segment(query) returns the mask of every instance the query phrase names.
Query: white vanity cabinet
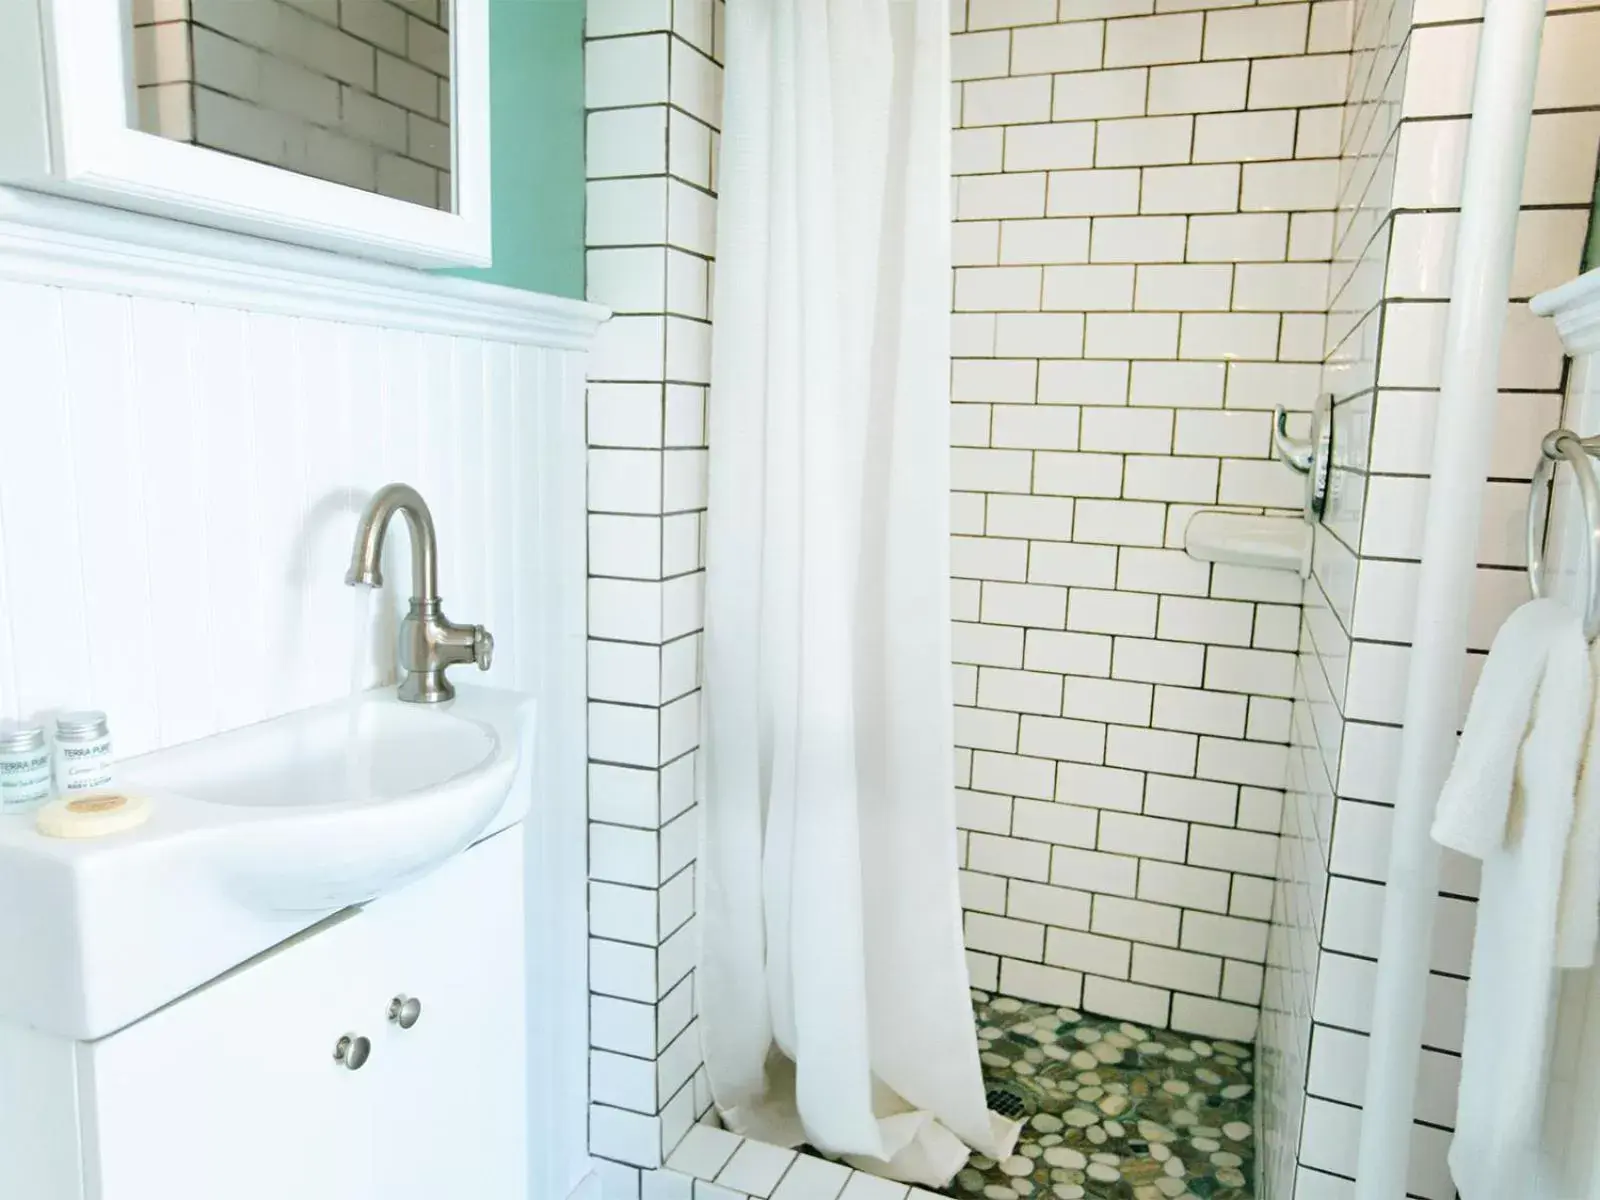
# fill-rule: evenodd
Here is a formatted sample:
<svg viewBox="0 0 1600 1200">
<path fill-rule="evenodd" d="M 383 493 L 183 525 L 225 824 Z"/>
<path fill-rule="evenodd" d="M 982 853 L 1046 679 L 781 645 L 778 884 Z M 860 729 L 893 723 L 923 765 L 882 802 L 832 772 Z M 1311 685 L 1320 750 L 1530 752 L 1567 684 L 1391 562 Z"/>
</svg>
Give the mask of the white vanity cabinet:
<svg viewBox="0 0 1600 1200">
<path fill-rule="evenodd" d="M 0 1200 L 580 1200 L 598 1188 L 584 1142 L 587 1063 L 580 805 L 559 806 L 532 787 L 537 727 L 526 695 L 466 685 L 447 706 L 407 705 L 387 694 L 346 702 L 305 710 L 121 763 L 122 784 L 150 797 L 150 821 L 110 838 L 42 838 L 29 816 L 0 816 Z M 578 814 L 570 833 L 554 838 L 561 809 Z"/>
<path fill-rule="evenodd" d="M 522 847 L 517 831 L 492 838 L 423 881 L 368 909 L 381 921 L 374 932 L 385 984 L 372 1060 L 360 1071 L 342 1073 L 363 1076 L 376 1093 L 377 1196 L 384 1200 L 436 1200 L 447 1197 L 526 1200 L 526 1008 L 523 958 Z M 403 995 L 421 1005 L 414 1025 L 407 1030 L 389 1019 L 391 1007 Z"/>
<path fill-rule="evenodd" d="M 105 1200 L 128 1200 L 170 1192 L 174 1197 L 315 1195 L 365 1197 L 375 1194 L 375 1108 L 380 1092 L 372 1086 L 385 1055 L 374 1054 L 360 1071 L 341 1070 L 331 1056 L 339 1036 L 362 1027 L 381 1044 L 382 1003 L 379 971 L 361 914 L 320 930 L 102 1040 L 78 1045 L 77 1062 L 86 1194 Z"/>
<path fill-rule="evenodd" d="M 526 1196 L 523 955 L 520 836 L 514 830 L 488 839 L 417 882 L 309 932 L 109 1037 L 76 1046 L 84 1200 L 283 1200 L 436 1200 L 456 1196 L 485 1200 L 522 1200 Z M 335 1053 L 348 1037 L 343 1062 Z"/>
</svg>

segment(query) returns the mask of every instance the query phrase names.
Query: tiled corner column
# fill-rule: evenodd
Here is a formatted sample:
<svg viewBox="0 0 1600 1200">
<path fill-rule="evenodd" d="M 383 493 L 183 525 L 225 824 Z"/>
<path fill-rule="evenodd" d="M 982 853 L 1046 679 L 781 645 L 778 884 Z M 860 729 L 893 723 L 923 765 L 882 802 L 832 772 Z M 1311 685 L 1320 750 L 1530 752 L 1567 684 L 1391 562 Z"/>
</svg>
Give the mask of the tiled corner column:
<svg viewBox="0 0 1600 1200">
<path fill-rule="evenodd" d="M 1355 570 L 1340 538 L 1357 543 L 1364 486 L 1363 432 L 1351 422 L 1355 413 L 1370 416 L 1390 235 L 1392 177 L 1409 21 L 1406 0 L 1361 0 L 1352 13 L 1352 60 L 1340 133 L 1340 183 L 1334 224 L 1322 390 L 1333 394 L 1336 441 L 1332 489 L 1320 524 L 1316 527 L 1312 577 L 1306 584 L 1295 693 L 1295 718 L 1266 970 L 1258 1060 L 1260 1134 L 1257 1185 L 1262 1200 L 1285 1200 L 1296 1193 L 1308 1071 L 1338 772 L 1338 707 L 1332 699 L 1348 660 L 1348 646 L 1330 631 L 1339 627 L 1328 598 L 1354 586 Z M 1314 1177 L 1306 1185 L 1310 1195 L 1324 1181 Z"/>
<path fill-rule="evenodd" d="M 1348 1197 L 1359 1131 L 1403 709 L 1440 370 L 1481 6 L 1471 0 L 1418 0 L 1414 7 L 1369 0 L 1355 42 L 1372 80 L 1347 115 L 1345 190 L 1330 318 L 1328 386 L 1337 395 L 1335 500 L 1319 529 L 1315 578 L 1307 593 L 1296 737 L 1280 899 L 1288 914 L 1267 979 L 1267 1026 L 1295 1051 L 1283 1059 L 1280 1095 L 1304 1091 L 1303 1124 L 1267 1122 L 1266 1200 L 1289 1195 L 1278 1182 L 1291 1169 L 1301 1197 Z M 1486 493 L 1470 636 L 1469 687 L 1500 622 L 1527 594 L 1521 538 L 1531 470 L 1541 435 L 1560 422 L 1564 358 L 1554 331 L 1521 301 L 1578 273 L 1600 134 L 1600 80 L 1588 66 L 1600 45 L 1600 11 L 1567 8 L 1547 16 L 1501 368 L 1500 420 Z M 1412 1148 L 1411 1195 L 1438 1200 L 1455 1195 L 1444 1160 L 1454 1120 L 1462 1018 L 1475 913 L 1476 869 L 1448 855 L 1441 883 Z"/>
<path fill-rule="evenodd" d="M 701 545 L 705 494 L 710 272 L 714 241 L 713 167 L 720 107 L 722 4 L 716 0 L 589 0 L 586 43 L 588 296 L 614 309 L 593 353 L 588 407 L 589 483 L 589 823 L 591 1047 L 590 1150 L 601 1162 L 609 1195 L 638 1196 L 640 1168 L 656 1168 L 710 1104 L 695 1017 L 694 861 L 699 836 L 695 794 L 703 576 Z"/>
</svg>

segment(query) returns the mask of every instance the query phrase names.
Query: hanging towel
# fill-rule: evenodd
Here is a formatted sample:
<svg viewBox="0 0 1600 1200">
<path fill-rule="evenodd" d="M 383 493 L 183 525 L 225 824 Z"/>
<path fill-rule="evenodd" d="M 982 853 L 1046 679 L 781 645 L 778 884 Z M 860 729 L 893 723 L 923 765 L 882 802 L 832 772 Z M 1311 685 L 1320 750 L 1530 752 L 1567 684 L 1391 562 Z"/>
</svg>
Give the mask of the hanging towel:
<svg viewBox="0 0 1600 1200">
<path fill-rule="evenodd" d="M 1448 1160 L 1462 1200 L 1499 1200 L 1522 1193 L 1537 1151 L 1547 1076 L 1548 1041 L 1555 1000 L 1555 970 L 1562 957 L 1578 958 L 1584 929 L 1589 930 L 1591 960 L 1594 914 L 1579 915 L 1577 906 L 1600 903 L 1591 888 L 1599 879 L 1592 849 L 1584 870 L 1564 871 L 1573 838 L 1579 766 L 1590 739 L 1593 694 L 1589 652 L 1578 617 L 1556 600 L 1534 600 L 1510 615 L 1497 636 L 1472 701 L 1452 770 L 1441 794 L 1431 836 L 1441 844 L 1483 861 L 1467 1006 L 1456 1129 Z M 1589 838 L 1596 821 L 1593 805 L 1585 804 L 1581 832 Z M 1558 929 L 1566 936 L 1558 957 Z"/>
<path fill-rule="evenodd" d="M 1590 723 L 1577 785 L 1574 816 L 1563 871 L 1555 957 L 1558 969 L 1587 969 L 1595 964 L 1597 942 L 1600 938 L 1600 694 L 1590 706 Z M 1600 643 L 1590 648 L 1591 679 L 1600 693 Z"/>
</svg>

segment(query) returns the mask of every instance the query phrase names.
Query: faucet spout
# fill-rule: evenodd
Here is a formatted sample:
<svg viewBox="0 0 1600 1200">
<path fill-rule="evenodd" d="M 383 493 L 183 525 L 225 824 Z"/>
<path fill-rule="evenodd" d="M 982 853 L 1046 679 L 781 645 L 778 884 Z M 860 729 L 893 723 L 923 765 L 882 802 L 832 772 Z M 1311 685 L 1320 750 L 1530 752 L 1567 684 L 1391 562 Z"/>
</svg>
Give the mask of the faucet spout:
<svg viewBox="0 0 1600 1200">
<path fill-rule="evenodd" d="M 430 510 L 421 495 L 411 485 L 392 483 L 378 490 L 369 501 L 358 523 L 350 567 L 344 580 L 350 586 L 382 587 L 381 554 L 390 521 L 397 512 L 404 516 L 410 533 L 412 553 L 413 598 L 420 601 L 438 601 L 436 535 Z"/>
<path fill-rule="evenodd" d="M 399 700 L 432 704 L 450 699 L 455 692 L 444 671 L 449 665 L 474 662 L 481 670 L 490 669 L 494 639 L 482 625 L 455 625 L 444 616 L 438 592 L 436 534 L 429 508 L 419 493 L 409 485 L 394 482 L 376 491 L 358 522 L 346 583 L 352 586 L 379 587 L 383 582 L 380 559 L 386 533 L 396 512 L 404 516 L 411 535 L 413 582 L 408 614 L 401 625 L 397 660 L 405 675 L 398 692 Z"/>
</svg>

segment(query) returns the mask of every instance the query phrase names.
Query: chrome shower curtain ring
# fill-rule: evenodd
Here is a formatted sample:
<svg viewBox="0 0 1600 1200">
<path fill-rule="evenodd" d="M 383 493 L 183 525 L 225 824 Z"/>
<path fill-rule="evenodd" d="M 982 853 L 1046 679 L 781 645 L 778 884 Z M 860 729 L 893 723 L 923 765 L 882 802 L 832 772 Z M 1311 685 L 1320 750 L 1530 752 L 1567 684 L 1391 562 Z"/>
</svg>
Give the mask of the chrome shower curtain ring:
<svg viewBox="0 0 1600 1200">
<path fill-rule="evenodd" d="M 1600 454 L 1600 438 L 1583 439 L 1568 429 L 1557 429 L 1546 435 L 1541 445 L 1541 454 L 1533 477 L 1527 519 L 1527 566 L 1532 594 L 1537 599 L 1548 595 L 1543 548 L 1552 479 L 1558 459 L 1564 458 L 1573 468 L 1582 501 L 1587 532 L 1585 543 L 1587 588 L 1584 615 L 1584 635 L 1592 642 L 1600 635 L 1600 485 L 1590 456 Z"/>
</svg>

